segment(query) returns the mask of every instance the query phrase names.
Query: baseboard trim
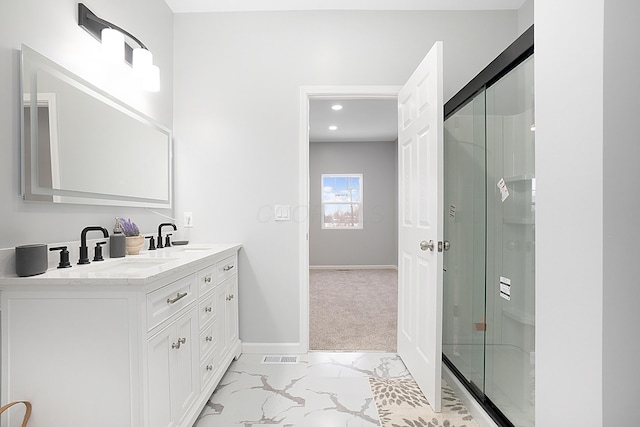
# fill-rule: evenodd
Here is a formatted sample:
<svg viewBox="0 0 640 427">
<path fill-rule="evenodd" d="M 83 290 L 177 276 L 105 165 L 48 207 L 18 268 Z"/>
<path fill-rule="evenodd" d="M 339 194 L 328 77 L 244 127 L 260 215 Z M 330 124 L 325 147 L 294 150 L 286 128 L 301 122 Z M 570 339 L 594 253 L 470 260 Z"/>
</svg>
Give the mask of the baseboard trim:
<svg viewBox="0 0 640 427">
<path fill-rule="evenodd" d="M 249 354 L 303 354 L 307 353 L 307 350 L 302 348 L 301 343 L 252 343 L 242 342 L 242 352 Z"/>
<path fill-rule="evenodd" d="M 398 270 L 398 267 L 394 265 L 322 265 L 320 266 L 309 266 L 309 269 L 318 270 L 337 270 L 335 269 L 344 270 L 361 270 L 368 269 L 366 270 L 385 269 L 391 269 Z"/>
<path fill-rule="evenodd" d="M 466 407 L 477 423 L 481 427 L 499 427 L 470 393 L 445 364 L 443 362 L 442 369 L 442 373 L 443 377 L 459 398 Z"/>
</svg>

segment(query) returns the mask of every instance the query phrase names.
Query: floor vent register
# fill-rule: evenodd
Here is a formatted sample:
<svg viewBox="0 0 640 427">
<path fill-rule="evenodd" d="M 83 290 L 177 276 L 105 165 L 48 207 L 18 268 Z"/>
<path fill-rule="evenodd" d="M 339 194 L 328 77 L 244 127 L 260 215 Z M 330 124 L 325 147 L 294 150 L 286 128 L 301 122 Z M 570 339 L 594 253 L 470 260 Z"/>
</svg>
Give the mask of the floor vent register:
<svg viewBox="0 0 640 427">
<path fill-rule="evenodd" d="M 299 356 L 291 356 L 289 355 L 283 356 L 265 355 L 263 358 L 261 363 L 266 364 L 295 364 L 299 363 Z"/>
</svg>

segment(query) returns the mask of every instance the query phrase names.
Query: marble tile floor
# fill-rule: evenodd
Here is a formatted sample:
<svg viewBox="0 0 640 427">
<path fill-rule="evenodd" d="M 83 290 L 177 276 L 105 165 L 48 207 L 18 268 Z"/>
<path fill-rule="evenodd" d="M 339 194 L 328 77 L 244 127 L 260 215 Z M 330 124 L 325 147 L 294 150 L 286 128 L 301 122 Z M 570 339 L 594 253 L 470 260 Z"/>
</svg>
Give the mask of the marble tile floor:
<svg viewBox="0 0 640 427">
<path fill-rule="evenodd" d="M 375 404 L 368 381 L 368 377 L 397 378 L 411 378 L 398 354 L 376 352 L 364 353 L 330 352 L 310 352 L 299 356 L 299 364 L 262 364 L 262 354 L 242 354 L 238 360 L 234 361 L 206 405 L 193 427 L 251 427 L 267 425 L 273 427 L 360 427 L 380 426 Z"/>
</svg>

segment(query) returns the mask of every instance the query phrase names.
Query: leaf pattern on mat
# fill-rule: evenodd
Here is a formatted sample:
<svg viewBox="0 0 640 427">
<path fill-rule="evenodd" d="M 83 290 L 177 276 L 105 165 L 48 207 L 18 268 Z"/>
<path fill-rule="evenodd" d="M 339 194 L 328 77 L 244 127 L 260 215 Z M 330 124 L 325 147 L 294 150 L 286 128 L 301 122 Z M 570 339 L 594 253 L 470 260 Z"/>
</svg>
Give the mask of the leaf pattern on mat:
<svg viewBox="0 0 640 427">
<path fill-rule="evenodd" d="M 417 384 L 413 379 L 389 379 L 379 378 L 375 383 L 371 383 L 373 393 L 376 400 L 382 402 L 383 405 L 396 405 L 407 404 L 412 407 L 418 407 L 428 405 L 428 401 L 424 397 Z"/>
<path fill-rule="evenodd" d="M 369 377 L 369 382 L 377 406 L 380 423 L 384 427 L 477 427 L 477 424 L 466 408 L 446 382 L 442 382 L 442 413 L 434 413 L 414 379 L 408 379 Z"/>
</svg>

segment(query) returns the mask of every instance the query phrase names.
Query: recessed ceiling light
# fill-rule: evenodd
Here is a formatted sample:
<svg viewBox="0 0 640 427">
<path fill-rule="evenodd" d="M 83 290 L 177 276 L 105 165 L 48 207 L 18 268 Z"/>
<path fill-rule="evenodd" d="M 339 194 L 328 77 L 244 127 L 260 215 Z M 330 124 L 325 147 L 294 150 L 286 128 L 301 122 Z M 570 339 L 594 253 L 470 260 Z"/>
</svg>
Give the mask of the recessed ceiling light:
<svg viewBox="0 0 640 427">
<path fill-rule="evenodd" d="M 343 106 L 339 104 L 332 105 L 332 110 L 337 111 L 341 110 L 343 107 Z"/>
<path fill-rule="evenodd" d="M 333 125 L 331 125 L 330 127 L 329 125 L 329 130 L 334 131 L 338 129 L 337 126 Z"/>
</svg>

